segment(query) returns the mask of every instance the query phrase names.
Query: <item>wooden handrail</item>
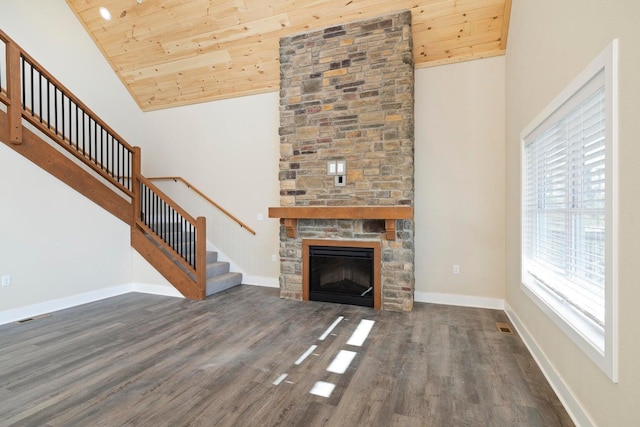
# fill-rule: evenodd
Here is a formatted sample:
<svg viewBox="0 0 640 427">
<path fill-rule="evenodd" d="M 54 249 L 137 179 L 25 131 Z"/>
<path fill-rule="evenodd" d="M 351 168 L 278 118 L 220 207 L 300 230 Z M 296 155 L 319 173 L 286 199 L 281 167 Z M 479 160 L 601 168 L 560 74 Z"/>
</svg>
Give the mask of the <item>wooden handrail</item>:
<svg viewBox="0 0 640 427">
<path fill-rule="evenodd" d="M 222 207 L 211 199 L 196 187 L 192 184 L 183 178 L 178 176 L 164 176 L 160 177 L 150 177 L 146 179 L 150 180 L 164 181 L 171 180 L 175 182 L 180 181 L 184 183 L 188 188 L 195 192 L 200 196 L 219 210 L 228 217 L 252 234 L 256 236 L 256 232 L 251 228 Z"/>
</svg>

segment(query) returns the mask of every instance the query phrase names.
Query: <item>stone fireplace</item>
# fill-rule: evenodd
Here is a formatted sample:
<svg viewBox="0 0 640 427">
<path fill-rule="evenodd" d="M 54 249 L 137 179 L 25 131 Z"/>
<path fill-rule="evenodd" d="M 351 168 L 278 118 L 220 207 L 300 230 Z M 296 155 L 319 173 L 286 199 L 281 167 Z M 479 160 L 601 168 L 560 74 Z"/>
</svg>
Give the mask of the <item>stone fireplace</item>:
<svg viewBox="0 0 640 427">
<path fill-rule="evenodd" d="M 280 207 L 270 208 L 269 216 L 281 218 L 280 251 L 280 293 L 283 298 L 309 299 L 308 249 L 310 240 L 320 246 L 340 247 L 343 242 L 362 242 L 355 245 L 378 246 L 380 255 L 374 266 L 379 277 L 377 288 L 378 308 L 400 311 L 411 311 L 413 304 L 414 280 L 414 167 L 413 158 L 414 136 L 414 84 L 410 11 L 405 11 L 288 37 L 280 39 L 281 84 L 280 89 Z"/>
</svg>

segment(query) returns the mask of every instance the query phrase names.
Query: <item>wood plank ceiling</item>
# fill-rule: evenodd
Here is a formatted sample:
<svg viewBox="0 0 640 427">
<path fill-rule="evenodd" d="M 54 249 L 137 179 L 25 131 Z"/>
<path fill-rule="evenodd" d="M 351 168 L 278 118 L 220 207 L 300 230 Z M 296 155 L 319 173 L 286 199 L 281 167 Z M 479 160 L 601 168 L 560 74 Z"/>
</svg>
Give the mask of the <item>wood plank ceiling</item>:
<svg viewBox="0 0 640 427">
<path fill-rule="evenodd" d="M 284 36 L 359 20 L 405 9 L 411 9 L 415 64 L 417 68 L 500 55 L 505 53 L 511 0 L 116 0 L 66 0 L 141 108 L 145 111 L 279 90 L 279 39 Z M 101 17 L 99 7 L 106 7 L 113 17 L 108 21 Z"/>
</svg>

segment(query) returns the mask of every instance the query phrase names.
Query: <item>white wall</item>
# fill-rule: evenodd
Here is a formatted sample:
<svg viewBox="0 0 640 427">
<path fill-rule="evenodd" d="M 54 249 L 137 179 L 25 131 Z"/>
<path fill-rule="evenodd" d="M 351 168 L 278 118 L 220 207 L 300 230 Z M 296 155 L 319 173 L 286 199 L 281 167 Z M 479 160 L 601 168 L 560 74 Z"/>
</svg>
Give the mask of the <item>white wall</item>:
<svg viewBox="0 0 640 427">
<path fill-rule="evenodd" d="M 640 12 L 640 2 L 633 0 L 604 1 L 600 0 L 545 0 L 529 1 L 515 0 L 513 4 L 506 60 L 507 222 L 507 301 L 510 312 L 521 325 L 568 407 L 583 425 L 618 426 L 638 426 L 640 394 L 640 342 L 637 331 L 640 318 L 639 302 L 640 252 L 640 192 L 637 187 L 640 180 L 640 85 L 637 80 L 640 69 L 640 27 L 637 22 Z M 620 230 L 619 250 L 619 383 L 614 384 L 554 325 L 520 289 L 520 148 L 519 133 L 589 62 L 615 38 L 620 39 L 620 77 L 619 170 L 620 192 L 618 225 Z"/>
<path fill-rule="evenodd" d="M 131 255 L 128 226 L 69 187 L 4 145 L 0 144 L 0 222 L 0 275 L 11 275 L 11 286 L 0 288 L 0 312 L 4 311 L 129 283 L 131 275 Z"/>
<path fill-rule="evenodd" d="M 0 288 L 0 312 L 38 304 L 43 302 L 120 286 L 132 282 L 132 261 L 128 226 L 123 223 L 5 146 L 0 145 L 0 275 L 12 275 L 11 287 Z M 63 0 L 0 1 L 0 28 L 81 99 L 122 136 L 135 146 L 142 139 L 141 112 L 67 5 Z"/>
<path fill-rule="evenodd" d="M 245 273 L 244 283 L 277 286 L 279 273 L 279 220 L 268 218 L 268 206 L 279 206 L 278 162 L 279 158 L 279 105 L 278 92 L 250 96 L 145 113 L 145 141 L 143 145 L 143 173 L 147 176 L 181 176 L 255 231 L 255 236 L 241 228 L 184 186 L 170 182 L 157 184 L 194 216 L 207 216 L 208 239 Z M 264 216 L 262 221 L 257 220 L 258 214 Z M 271 261 L 274 254 L 278 257 L 276 262 Z"/>
<path fill-rule="evenodd" d="M 417 70 L 415 81 L 415 188 L 416 300 L 485 306 L 500 308 L 504 299 L 505 271 L 505 187 L 504 100 L 505 66 L 504 56 Z M 453 274 L 453 265 L 460 265 L 460 274 Z"/>
</svg>

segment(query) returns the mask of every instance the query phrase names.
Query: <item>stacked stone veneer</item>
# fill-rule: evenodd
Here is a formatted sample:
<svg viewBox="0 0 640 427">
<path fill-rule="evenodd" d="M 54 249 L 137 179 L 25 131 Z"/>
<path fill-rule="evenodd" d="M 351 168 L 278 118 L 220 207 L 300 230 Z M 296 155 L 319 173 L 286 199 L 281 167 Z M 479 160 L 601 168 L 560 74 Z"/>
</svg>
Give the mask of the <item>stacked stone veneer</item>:
<svg viewBox="0 0 640 427">
<path fill-rule="evenodd" d="M 398 13 L 280 39 L 281 86 L 280 115 L 280 170 L 281 206 L 413 206 L 414 196 L 413 130 L 414 126 L 414 83 L 410 11 Z M 298 220 L 297 238 L 288 238 L 283 226 L 281 230 L 281 297 L 302 299 L 302 239 L 353 239 L 379 240 L 382 244 L 382 309 L 411 311 L 413 304 L 414 276 L 414 239 L 413 220 L 396 221 L 397 240 L 386 241 L 383 220 Z M 333 176 L 327 175 L 327 160 L 346 160 L 347 173 L 345 187 L 335 187 Z"/>
</svg>

